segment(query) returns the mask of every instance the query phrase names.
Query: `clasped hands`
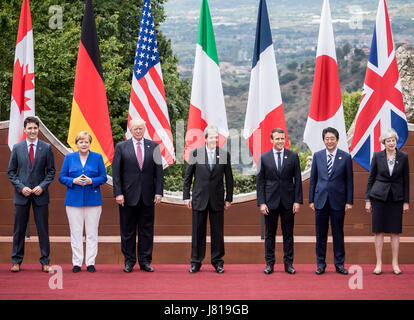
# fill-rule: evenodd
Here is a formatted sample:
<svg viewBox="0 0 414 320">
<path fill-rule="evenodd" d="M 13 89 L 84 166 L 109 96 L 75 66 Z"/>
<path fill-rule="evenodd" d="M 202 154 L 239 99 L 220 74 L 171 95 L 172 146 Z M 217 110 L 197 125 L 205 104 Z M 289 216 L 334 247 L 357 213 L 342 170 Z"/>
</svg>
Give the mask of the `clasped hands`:
<svg viewBox="0 0 414 320">
<path fill-rule="evenodd" d="M 31 194 L 35 194 L 36 196 L 40 196 L 43 192 L 43 188 L 39 186 L 36 186 L 36 187 L 32 189 L 28 187 L 24 187 L 21 192 L 25 197 L 29 197 Z"/>
<path fill-rule="evenodd" d="M 92 179 L 83 174 L 82 175 L 74 179 L 73 182 L 75 184 L 83 186 L 92 184 Z"/>
</svg>

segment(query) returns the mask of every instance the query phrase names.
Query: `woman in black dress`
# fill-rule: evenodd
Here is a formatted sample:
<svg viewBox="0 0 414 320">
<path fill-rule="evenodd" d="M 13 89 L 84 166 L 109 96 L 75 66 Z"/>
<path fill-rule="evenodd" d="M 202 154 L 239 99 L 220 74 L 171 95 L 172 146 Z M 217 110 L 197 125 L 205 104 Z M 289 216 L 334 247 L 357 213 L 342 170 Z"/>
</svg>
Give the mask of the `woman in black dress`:
<svg viewBox="0 0 414 320">
<path fill-rule="evenodd" d="M 375 152 L 372 158 L 365 199 L 366 203 L 365 209 L 368 213 L 372 211 L 372 231 L 375 235 L 376 263 L 376 267 L 373 273 L 378 275 L 381 274 L 382 262 L 382 249 L 384 241 L 384 234 L 388 232 L 391 236 L 392 264 L 393 272 L 397 275 L 402 273 L 398 264 L 399 234 L 402 233 L 402 213 L 408 212 L 409 208 L 409 165 L 407 153 L 397 150 L 396 147 L 398 139 L 398 135 L 393 129 L 389 129 L 381 135 L 380 140 L 385 147 L 384 151 Z"/>
</svg>

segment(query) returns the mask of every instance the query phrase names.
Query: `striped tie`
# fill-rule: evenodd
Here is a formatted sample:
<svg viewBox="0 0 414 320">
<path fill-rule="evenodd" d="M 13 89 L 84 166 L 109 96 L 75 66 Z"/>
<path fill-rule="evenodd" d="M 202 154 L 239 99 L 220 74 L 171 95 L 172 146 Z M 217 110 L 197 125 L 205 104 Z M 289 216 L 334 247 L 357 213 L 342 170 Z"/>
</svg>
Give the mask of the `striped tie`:
<svg viewBox="0 0 414 320">
<path fill-rule="evenodd" d="M 330 176 L 331 175 L 333 163 L 332 162 L 333 154 L 329 153 L 328 158 L 327 166 L 328 172 L 328 176 Z"/>
</svg>

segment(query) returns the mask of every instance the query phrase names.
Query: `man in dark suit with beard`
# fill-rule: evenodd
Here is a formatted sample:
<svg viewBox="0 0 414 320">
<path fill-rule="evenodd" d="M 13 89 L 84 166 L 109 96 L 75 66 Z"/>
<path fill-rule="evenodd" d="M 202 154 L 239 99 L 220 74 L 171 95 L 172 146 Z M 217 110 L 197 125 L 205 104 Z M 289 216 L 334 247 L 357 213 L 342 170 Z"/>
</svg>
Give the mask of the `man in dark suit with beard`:
<svg viewBox="0 0 414 320">
<path fill-rule="evenodd" d="M 233 199 L 233 176 L 231 166 L 230 154 L 217 146 L 219 134 L 217 128 L 213 126 L 207 126 L 204 132 L 206 145 L 195 149 L 190 152 L 190 156 L 184 179 L 183 194 L 183 198 L 188 208 L 192 210 L 192 239 L 191 264 L 190 273 L 195 273 L 199 271 L 203 260 L 205 256 L 206 244 L 206 232 L 207 216 L 209 215 L 211 229 L 211 262 L 218 273 L 223 273 L 223 257 L 225 253 L 224 248 L 224 210 L 229 208 Z M 226 181 L 226 196 L 224 196 L 224 187 L 223 180 L 224 176 Z M 192 198 L 190 201 L 190 189 L 193 182 Z"/>
<path fill-rule="evenodd" d="M 118 143 L 115 149 L 112 166 L 114 193 L 116 201 L 119 205 L 120 217 L 121 239 L 121 247 L 125 258 L 125 262 L 124 272 L 131 273 L 136 262 L 137 258 L 136 252 L 138 251 L 138 260 L 141 270 L 148 272 L 154 271 L 150 265 L 152 261 L 153 242 L 154 232 L 154 206 L 160 203 L 163 195 L 163 186 L 164 185 L 162 159 L 160 149 L 158 143 L 144 138 L 145 130 L 145 121 L 142 119 L 132 119 L 129 124 L 129 128 L 132 135 L 131 139 Z M 136 243 L 137 225 L 138 227 L 138 250 L 136 250 Z"/>
<path fill-rule="evenodd" d="M 271 141 L 273 148 L 261 155 L 258 167 L 258 173 L 256 178 L 257 186 L 257 200 L 261 213 L 265 215 L 265 251 L 266 267 L 263 273 L 268 274 L 273 273 L 275 261 L 275 239 L 278 221 L 280 215 L 283 237 L 284 261 L 285 271 L 290 274 L 297 273 L 293 267 L 294 240 L 293 242 L 294 218 L 295 214 L 299 212 L 300 206 L 302 203 L 302 187 L 300 163 L 297 153 L 284 148 L 286 135 L 283 129 L 277 128 L 271 131 Z"/>
</svg>

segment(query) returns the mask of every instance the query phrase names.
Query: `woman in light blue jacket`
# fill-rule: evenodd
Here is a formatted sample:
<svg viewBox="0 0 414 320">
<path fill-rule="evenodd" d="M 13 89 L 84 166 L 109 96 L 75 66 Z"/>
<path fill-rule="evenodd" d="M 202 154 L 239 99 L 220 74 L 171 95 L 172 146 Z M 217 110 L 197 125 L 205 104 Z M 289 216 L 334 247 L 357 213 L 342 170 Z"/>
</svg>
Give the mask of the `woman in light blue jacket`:
<svg viewBox="0 0 414 320">
<path fill-rule="evenodd" d="M 89 272 L 95 272 L 95 260 L 98 249 L 98 231 L 99 221 L 102 209 L 102 200 L 100 186 L 107 181 L 106 169 L 104 163 L 102 155 L 89 150 L 92 138 L 89 133 L 82 131 L 76 136 L 75 141 L 78 151 L 66 155 L 64 160 L 59 179 L 61 183 L 67 186 L 67 191 L 65 199 L 66 210 L 69 222 L 71 237 L 73 272 L 80 272 L 83 261 L 83 226 L 85 223 L 86 243 L 86 248 L 85 263 Z"/>
</svg>

